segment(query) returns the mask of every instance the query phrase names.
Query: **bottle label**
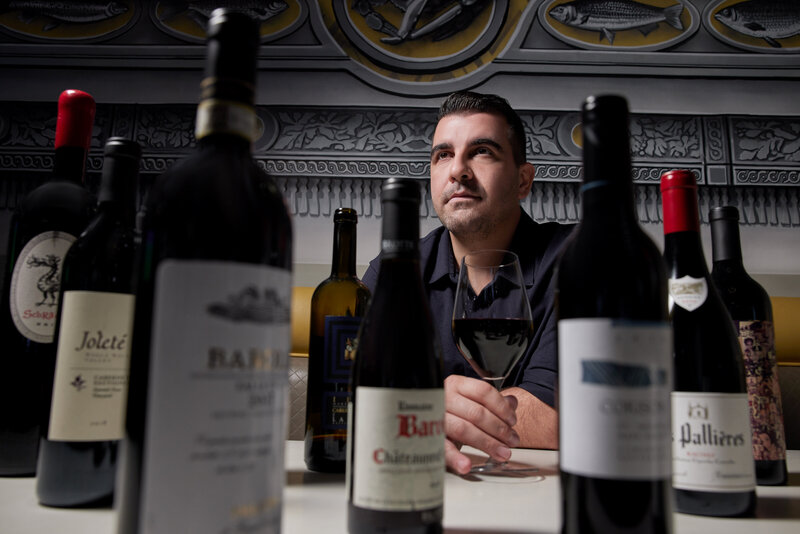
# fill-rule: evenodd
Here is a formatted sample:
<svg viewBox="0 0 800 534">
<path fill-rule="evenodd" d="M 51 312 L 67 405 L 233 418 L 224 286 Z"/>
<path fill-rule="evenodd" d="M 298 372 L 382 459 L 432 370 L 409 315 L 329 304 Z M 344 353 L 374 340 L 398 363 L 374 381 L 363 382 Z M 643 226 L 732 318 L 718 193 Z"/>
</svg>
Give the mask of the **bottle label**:
<svg viewBox="0 0 800 534">
<path fill-rule="evenodd" d="M 128 294 L 82 291 L 65 291 L 63 297 L 56 360 L 48 439 L 56 441 L 106 441 L 122 439 L 124 432 L 124 417 L 127 393 L 131 339 L 133 325 L 134 295 Z"/>
<path fill-rule="evenodd" d="M 20 253 L 13 269 L 10 290 L 10 310 L 13 321 L 20 334 L 32 341 L 39 343 L 53 343 L 59 297 L 63 259 L 76 238 L 68 233 L 56 231 L 48 231 L 35 236 L 26 244 Z"/>
<path fill-rule="evenodd" d="M 671 472 L 670 440 L 670 395 L 672 384 L 672 334 L 668 323 L 621 321 L 604 318 L 559 320 L 558 325 L 559 359 L 560 460 L 563 471 L 583 476 L 621 480 L 649 480 L 669 477 Z"/>
<path fill-rule="evenodd" d="M 212 133 L 229 133 L 241 136 L 251 142 L 256 139 L 257 127 L 257 120 L 253 107 L 236 102 L 211 99 L 205 99 L 198 104 L 196 120 L 195 136 L 198 140 Z"/>
<path fill-rule="evenodd" d="M 221 532 L 276 533 L 280 532 L 286 427 L 290 333 L 291 272 L 287 270 L 260 265 L 204 260 L 164 260 L 157 268 L 152 320 L 146 432 L 143 465 L 141 522 L 143 534 L 173 534 L 177 532 Z"/>
<path fill-rule="evenodd" d="M 786 456 L 786 449 L 780 389 L 776 357 L 773 322 L 768 321 L 736 321 L 740 344 L 744 356 L 750 413 L 754 459 L 767 461 L 784 460 Z"/>
<path fill-rule="evenodd" d="M 754 490 L 756 483 L 751 438 L 747 395 L 743 393 L 725 393 L 679 392 L 672 392 L 673 428 L 673 485 L 676 489 L 722 492 L 740 492 Z"/>
<path fill-rule="evenodd" d="M 367 509 L 389 511 L 409 511 L 431 509 L 442 505 L 445 469 L 444 446 L 444 389 L 396 389 L 359 386 L 356 390 L 355 435 L 348 436 L 348 443 L 352 440 L 353 454 L 352 479 L 352 501 L 354 505 Z"/>
<path fill-rule="evenodd" d="M 322 415 L 321 430 L 332 433 L 347 429 L 347 411 L 350 398 L 349 389 L 350 374 L 354 359 L 355 343 L 361 318 L 344 316 L 325 316 L 325 333 L 323 355 L 323 366 L 322 378 L 325 389 L 322 396 Z"/>
<path fill-rule="evenodd" d="M 695 278 L 687 276 L 677 279 L 669 279 L 668 283 L 670 304 L 671 309 L 673 303 L 689 311 L 693 311 L 698 308 L 705 302 L 708 295 L 708 286 L 707 281 L 703 278 Z"/>
</svg>

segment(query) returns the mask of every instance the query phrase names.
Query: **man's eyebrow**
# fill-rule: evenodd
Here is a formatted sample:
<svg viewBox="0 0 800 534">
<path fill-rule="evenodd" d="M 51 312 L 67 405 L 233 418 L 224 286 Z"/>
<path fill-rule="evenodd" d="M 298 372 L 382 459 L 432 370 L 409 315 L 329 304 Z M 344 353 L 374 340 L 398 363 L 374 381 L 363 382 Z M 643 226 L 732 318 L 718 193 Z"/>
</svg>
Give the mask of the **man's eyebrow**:
<svg viewBox="0 0 800 534">
<path fill-rule="evenodd" d="M 469 146 L 473 146 L 488 145 L 492 147 L 501 152 L 503 151 L 503 147 L 498 142 L 491 138 L 477 138 L 469 142 Z M 445 142 L 436 145 L 431 148 L 431 156 L 440 150 L 452 149 L 453 145 L 450 143 Z"/>
<path fill-rule="evenodd" d="M 441 143 L 436 145 L 432 147 L 430 152 L 432 157 L 438 150 L 450 149 L 453 147 L 451 143 L 444 142 L 446 143 Z"/>
<path fill-rule="evenodd" d="M 491 146 L 501 152 L 503 151 L 503 148 L 498 142 L 491 138 L 478 138 L 470 141 L 470 146 L 487 145 Z"/>
</svg>

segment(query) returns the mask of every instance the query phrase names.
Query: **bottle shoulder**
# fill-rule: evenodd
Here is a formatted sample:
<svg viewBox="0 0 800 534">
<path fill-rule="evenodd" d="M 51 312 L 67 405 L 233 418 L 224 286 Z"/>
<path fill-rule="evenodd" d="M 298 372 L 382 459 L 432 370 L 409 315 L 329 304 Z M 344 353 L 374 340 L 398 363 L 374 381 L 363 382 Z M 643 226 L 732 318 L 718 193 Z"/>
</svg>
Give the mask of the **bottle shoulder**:
<svg viewBox="0 0 800 534">
<path fill-rule="evenodd" d="M 89 221 L 95 214 L 96 199 L 89 191 L 82 186 L 73 182 L 56 179 L 40 185 L 25 196 L 15 211 L 14 218 L 15 223 L 22 226 L 36 227 L 43 231 L 49 229 L 61 229 L 74 233 L 76 237 L 84 230 Z"/>
</svg>

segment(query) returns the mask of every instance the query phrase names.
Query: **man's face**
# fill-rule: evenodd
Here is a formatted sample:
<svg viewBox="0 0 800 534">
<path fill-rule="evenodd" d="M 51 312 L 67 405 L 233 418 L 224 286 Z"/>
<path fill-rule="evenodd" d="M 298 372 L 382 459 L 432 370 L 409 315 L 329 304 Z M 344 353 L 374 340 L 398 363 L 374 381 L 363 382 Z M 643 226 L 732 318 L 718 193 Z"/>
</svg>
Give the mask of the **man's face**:
<svg viewBox="0 0 800 534">
<path fill-rule="evenodd" d="M 443 225 L 456 236 L 472 236 L 485 239 L 503 220 L 515 220 L 518 215 L 519 201 L 527 195 L 530 189 L 530 181 L 523 170 L 532 172 L 532 166 L 526 164 L 520 167 L 515 163 L 509 136 L 509 125 L 503 117 L 487 113 L 450 114 L 441 119 L 437 125 L 433 138 L 431 156 L 431 191 L 435 209 Z"/>
</svg>

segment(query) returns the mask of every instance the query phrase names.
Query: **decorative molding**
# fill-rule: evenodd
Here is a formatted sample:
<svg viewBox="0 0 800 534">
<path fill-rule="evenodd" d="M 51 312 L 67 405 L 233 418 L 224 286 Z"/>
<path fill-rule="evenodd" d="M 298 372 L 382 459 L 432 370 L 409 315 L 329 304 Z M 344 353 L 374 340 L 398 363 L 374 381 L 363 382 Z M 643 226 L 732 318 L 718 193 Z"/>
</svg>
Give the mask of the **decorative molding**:
<svg viewBox="0 0 800 534">
<path fill-rule="evenodd" d="M 765 185 L 794 186 L 800 184 L 800 169 L 774 168 L 767 169 L 763 168 L 754 168 L 736 167 L 734 170 L 734 185 Z"/>
</svg>

